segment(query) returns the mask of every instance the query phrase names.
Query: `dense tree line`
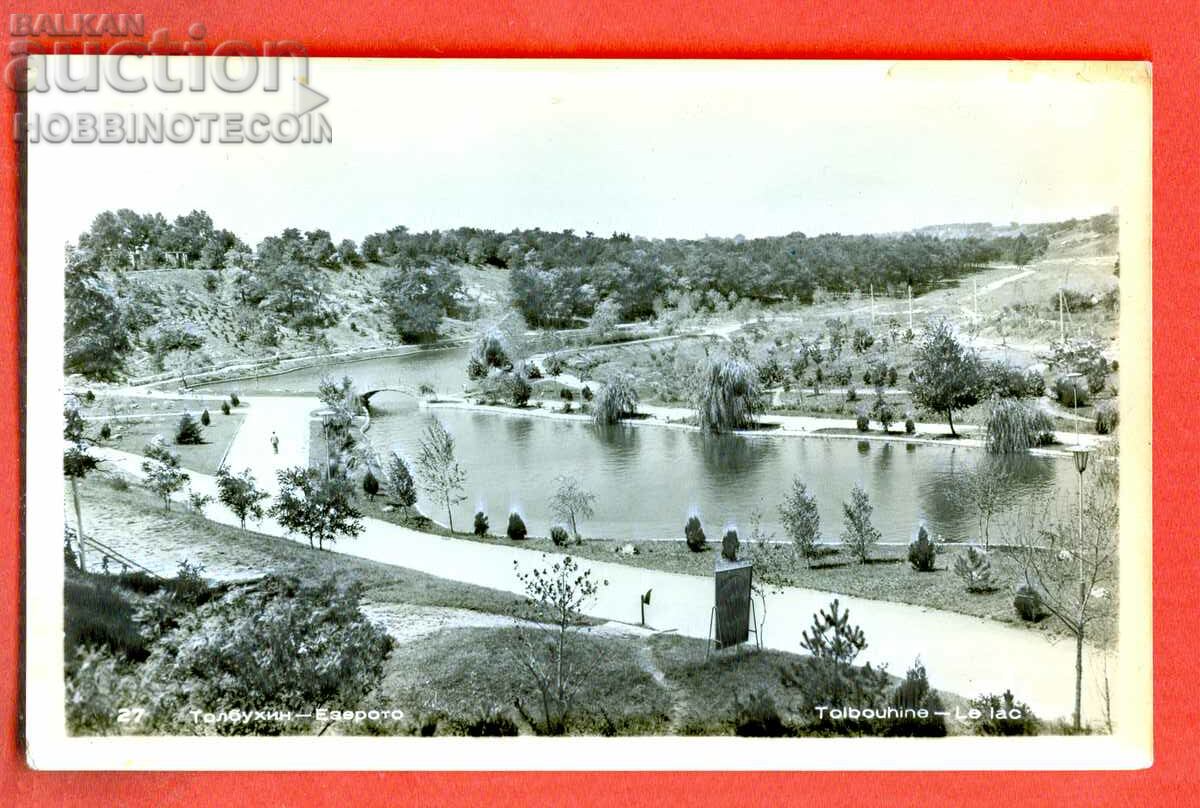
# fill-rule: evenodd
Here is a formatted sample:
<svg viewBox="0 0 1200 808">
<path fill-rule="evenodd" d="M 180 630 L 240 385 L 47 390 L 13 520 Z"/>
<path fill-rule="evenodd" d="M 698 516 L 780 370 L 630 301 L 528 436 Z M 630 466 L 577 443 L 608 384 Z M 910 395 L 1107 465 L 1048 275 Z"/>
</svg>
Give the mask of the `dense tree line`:
<svg viewBox="0 0 1200 808">
<path fill-rule="evenodd" d="M 214 227 L 211 217 L 204 211 L 195 210 L 170 222 L 160 213 L 139 214 L 129 209 L 105 211 L 96 216 L 88 230 L 80 236 L 78 246 L 87 253 L 95 269 L 109 270 L 154 268 L 164 266 L 210 269 L 226 267 L 226 257 L 229 252 L 248 252 L 248 246 L 232 232 Z"/>
</svg>

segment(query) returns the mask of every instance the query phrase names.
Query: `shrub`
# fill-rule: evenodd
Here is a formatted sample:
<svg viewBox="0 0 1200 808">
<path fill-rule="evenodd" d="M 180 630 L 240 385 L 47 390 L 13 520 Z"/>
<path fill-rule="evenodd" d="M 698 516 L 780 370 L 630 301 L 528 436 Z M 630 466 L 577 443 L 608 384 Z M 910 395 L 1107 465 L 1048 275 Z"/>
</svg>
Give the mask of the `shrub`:
<svg viewBox="0 0 1200 808">
<path fill-rule="evenodd" d="M 531 362 L 524 366 L 526 377 L 531 380 L 539 380 L 543 378 L 542 370 L 534 363 Z"/>
<path fill-rule="evenodd" d="M 200 492 L 190 491 L 188 497 L 188 503 L 190 508 L 197 513 L 203 514 L 204 508 L 213 501 L 213 496 Z"/>
<path fill-rule="evenodd" d="M 1048 415 L 1030 404 L 1012 399 L 994 399 L 986 424 L 986 445 L 989 452 L 996 453 L 1011 453 L 1024 451 L 1032 447 L 1048 445 L 1054 441 L 1053 423 Z"/>
<path fill-rule="evenodd" d="M 811 627 L 803 631 L 801 645 L 814 659 L 802 659 L 781 671 L 782 682 L 786 687 L 799 689 L 801 699 L 801 708 L 814 714 L 818 706 L 836 707 L 875 704 L 883 697 L 889 685 L 887 675 L 882 669 L 876 670 L 869 664 L 860 668 L 853 665 L 854 660 L 868 645 L 862 628 L 849 623 L 849 610 L 841 610 L 839 601 L 835 598 L 827 609 L 814 614 Z M 836 729 L 844 731 L 858 728 L 843 724 Z"/>
<path fill-rule="evenodd" d="M 110 583 L 101 576 L 90 576 L 81 580 L 69 576 L 64 583 L 64 645 L 68 660 L 75 655 L 76 650 L 88 646 L 102 646 L 131 661 L 145 660 L 149 654 L 147 639 L 142 635 L 133 619 L 133 608 L 129 601 Z"/>
<path fill-rule="evenodd" d="M 988 555 L 984 552 L 972 547 L 968 547 L 965 555 L 958 556 L 954 563 L 954 572 L 964 583 L 968 592 L 980 593 L 994 591 L 996 587 L 996 583 Z"/>
<path fill-rule="evenodd" d="M 728 561 L 736 561 L 740 543 L 737 531 L 729 528 L 723 536 L 721 553 L 722 557 Z"/>
<path fill-rule="evenodd" d="M 858 401 L 859 397 L 857 391 L 854 387 L 848 387 L 845 394 L 845 399 L 847 403 L 853 403 Z"/>
<path fill-rule="evenodd" d="M 112 431 L 110 424 L 105 423 L 101 425 L 98 436 L 101 441 L 107 440 L 111 437 Z"/>
<path fill-rule="evenodd" d="M 560 547 L 567 546 L 569 542 L 569 535 L 566 529 L 557 525 L 551 528 L 550 537 L 554 545 Z"/>
<path fill-rule="evenodd" d="M 920 572 L 934 572 L 936 559 L 936 547 L 929 537 L 926 529 L 923 525 L 919 527 L 916 540 L 909 544 L 908 551 L 908 559 L 913 568 Z"/>
<path fill-rule="evenodd" d="M 917 659 L 893 692 L 890 701 L 890 706 L 902 713 L 901 717 L 888 719 L 881 730 L 884 736 L 924 737 L 945 737 L 947 733 L 944 714 L 945 707 L 938 695 L 931 689 L 924 665 Z M 925 709 L 927 717 L 907 714 L 911 711 L 918 712 Z"/>
<path fill-rule="evenodd" d="M 205 427 L 210 426 L 211 422 L 211 417 L 208 410 L 204 409 L 201 414 L 200 421 L 201 425 Z"/>
<path fill-rule="evenodd" d="M 202 430 L 200 424 L 190 413 L 184 413 L 181 417 L 177 425 L 174 439 L 176 444 L 185 445 L 194 445 L 203 443 Z"/>
<path fill-rule="evenodd" d="M 568 402 L 572 402 L 574 399 L 574 395 L 572 391 L 568 388 L 564 388 L 560 390 L 559 396 L 563 401 Z"/>
<path fill-rule="evenodd" d="M 1023 584 L 1017 588 L 1014 594 L 1014 607 L 1021 619 L 1030 622 L 1036 622 L 1045 617 L 1047 613 L 1037 590 L 1027 584 Z"/>
<path fill-rule="evenodd" d="M 373 501 L 375 497 L 379 492 L 380 488 L 380 484 L 378 480 L 369 468 L 365 474 L 362 481 L 362 487 L 369 499 Z"/>
<path fill-rule="evenodd" d="M 593 397 L 593 393 L 589 385 L 584 385 L 581 391 L 582 398 L 586 401 L 592 401 Z"/>
<path fill-rule="evenodd" d="M 790 537 L 801 556 L 807 560 L 812 558 L 816 550 L 816 545 L 819 539 L 820 519 L 815 496 L 809 493 L 804 483 L 798 477 L 793 480 L 792 490 L 785 496 L 783 503 L 779 507 L 779 514 L 786 533 Z"/>
<path fill-rule="evenodd" d="M 856 426 L 859 432 L 869 432 L 869 418 L 865 410 L 860 409 L 856 412 Z"/>
<path fill-rule="evenodd" d="M 982 717 L 973 722 L 972 729 L 976 735 L 993 736 L 1007 736 L 1038 735 L 1040 723 L 1028 704 L 1017 701 L 1009 689 L 1003 695 L 985 694 L 970 701 L 970 707 L 982 713 Z"/>
<path fill-rule="evenodd" d="M 694 552 L 699 552 L 707 548 L 705 535 L 700 520 L 698 516 L 693 515 L 689 517 L 685 525 L 685 538 L 688 549 Z"/>
<path fill-rule="evenodd" d="M 1086 376 L 1060 376 L 1055 383 L 1055 394 L 1061 404 L 1068 407 L 1085 406 L 1089 403 L 1092 390 Z"/>
<path fill-rule="evenodd" d="M 905 427 L 905 433 L 909 435 L 915 434 L 916 430 L 915 422 L 911 414 L 906 414 L 904 425 Z"/>
<path fill-rule="evenodd" d="M 1097 406 L 1095 414 L 1095 427 L 1097 434 L 1106 435 L 1111 433 L 1116 430 L 1119 422 L 1119 411 L 1117 406 L 1111 402 L 1107 402 Z"/>
<path fill-rule="evenodd" d="M 895 412 L 890 405 L 885 400 L 881 394 L 876 398 L 871 411 L 871 415 L 880 423 L 883 432 L 888 432 L 892 423 L 895 421 Z"/>
<path fill-rule="evenodd" d="M 509 539 L 516 541 L 524 540 L 527 536 L 527 528 L 522 518 L 516 511 L 510 512 L 506 533 Z"/>
<path fill-rule="evenodd" d="M 240 399 L 239 395 L 235 392 L 230 394 L 229 401 L 232 407 L 236 407 L 240 406 Z"/>
<path fill-rule="evenodd" d="M 473 379 L 483 379 L 493 367 L 505 371 L 512 370 L 513 364 L 509 356 L 509 347 L 506 337 L 498 331 L 493 330 L 481 335 L 473 347 L 471 355 L 468 361 L 468 378 Z"/>
<path fill-rule="evenodd" d="M 524 407 L 528 402 L 532 393 L 532 388 L 523 372 L 514 372 L 505 376 L 504 387 L 505 391 L 512 404 L 517 407 Z"/>
<path fill-rule="evenodd" d="M 507 714 L 501 711 L 495 710 L 481 715 L 462 725 L 462 733 L 469 737 L 516 737 L 519 733 L 518 726 Z"/>
<path fill-rule="evenodd" d="M 775 702 L 771 695 L 765 689 L 750 694 L 744 702 L 736 694 L 733 721 L 735 734 L 740 737 L 781 737 L 793 734 L 781 717 Z"/>
<path fill-rule="evenodd" d="M 555 353 L 551 353 L 543 360 L 543 365 L 547 373 L 551 376 L 557 376 L 563 372 L 564 368 L 564 363 L 561 357 Z"/>
<path fill-rule="evenodd" d="M 231 411 L 230 404 L 226 401 L 221 402 L 221 410 L 224 415 L 229 415 Z"/>
<path fill-rule="evenodd" d="M 996 361 L 984 363 L 981 368 L 981 390 L 984 395 L 993 395 L 1003 398 L 1036 398 L 1042 395 L 1045 385 L 1040 371 L 1033 369 L 1025 371 L 1003 362 Z"/>
<path fill-rule="evenodd" d="M 204 287 L 207 292 L 214 293 L 217 291 L 219 283 L 217 272 L 210 271 L 205 273 L 204 280 Z"/>
</svg>

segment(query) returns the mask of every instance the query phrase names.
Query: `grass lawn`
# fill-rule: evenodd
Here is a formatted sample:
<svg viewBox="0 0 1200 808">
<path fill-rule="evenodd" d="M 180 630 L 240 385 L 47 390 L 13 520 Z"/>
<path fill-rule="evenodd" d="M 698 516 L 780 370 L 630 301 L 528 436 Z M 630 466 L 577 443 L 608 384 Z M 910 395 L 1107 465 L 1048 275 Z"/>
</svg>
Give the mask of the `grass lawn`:
<svg viewBox="0 0 1200 808">
<path fill-rule="evenodd" d="M 160 434 L 171 450 L 178 453 L 182 467 L 204 474 L 215 474 L 243 421 L 243 416 L 235 410 L 228 416 L 222 414 L 219 407 L 209 409 L 211 421 L 210 426 L 202 428 L 203 443 L 196 445 L 175 445 L 173 438 L 180 415 L 149 415 L 145 419 L 108 421 L 113 435 L 101 445 L 129 452 L 143 454 L 147 443 Z M 190 411 L 198 419 L 202 409 L 193 407 Z M 89 423 L 89 434 L 95 428 Z"/>
</svg>

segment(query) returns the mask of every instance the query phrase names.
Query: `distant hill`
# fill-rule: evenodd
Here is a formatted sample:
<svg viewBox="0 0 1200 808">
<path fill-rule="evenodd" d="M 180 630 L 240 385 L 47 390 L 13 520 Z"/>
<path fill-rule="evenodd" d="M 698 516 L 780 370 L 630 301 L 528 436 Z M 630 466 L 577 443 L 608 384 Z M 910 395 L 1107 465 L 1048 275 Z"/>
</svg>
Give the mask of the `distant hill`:
<svg viewBox="0 0 1200 808">
<path fill-rule="evenodd" d="M 1116 234 L 1118 224 L 1116 211 L 1083 219 L 1073 218 L 1059 222 L 994 224 L 989 222 L 952 223 L 929 225 L 907 231 L 888 234 L 897 236 L 908 234 L 944 239 L 961 239 L 972 238 L 987 239 L 1013 237 L 1023 234 L 1029 237 L 1043 236 L 1050 238 L 1074 230 L 1088 230 L 1104 235 Z"/>
</svg>

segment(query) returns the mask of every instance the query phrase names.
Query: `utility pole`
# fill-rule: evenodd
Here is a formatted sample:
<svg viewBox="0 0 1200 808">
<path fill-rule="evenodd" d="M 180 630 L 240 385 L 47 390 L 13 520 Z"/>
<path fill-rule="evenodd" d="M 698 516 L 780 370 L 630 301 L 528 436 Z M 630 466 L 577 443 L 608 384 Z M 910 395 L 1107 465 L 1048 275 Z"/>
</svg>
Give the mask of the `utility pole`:
<svg viewBox="0 0 1200 808">
<path fill-rule="evenodd" d="M 1065 331 L 1064 310 L 1065 306 L 1064 301 L 1064 297 L 1062 289 L 1060 288 L 1059 293 L 1060 335 L 1060 342 L 1065 343 Z"/>
</svg>

